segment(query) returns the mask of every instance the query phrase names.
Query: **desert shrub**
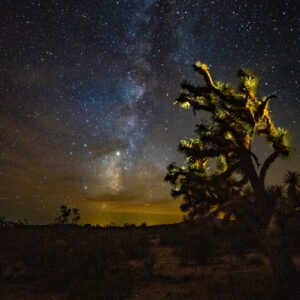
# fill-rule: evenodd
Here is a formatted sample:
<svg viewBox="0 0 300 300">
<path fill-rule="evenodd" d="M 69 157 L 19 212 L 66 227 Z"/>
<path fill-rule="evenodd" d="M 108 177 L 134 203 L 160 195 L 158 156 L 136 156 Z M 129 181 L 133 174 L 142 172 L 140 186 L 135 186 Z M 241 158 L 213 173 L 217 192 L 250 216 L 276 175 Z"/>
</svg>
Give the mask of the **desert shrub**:
<svg viewBox="0 0 300 300">
<path fill-rule="evenodd" d="M 293 249 L 294 252 L 298 254 L 300 253 L 300 219 L 298 218 L 291 218 L 288 223 L 286 228 L 287 234 L 289 238 L 290 245 Z"/>
<path fill-rule="evenodd" d="M 160 232 L 160 243 L 163 245 L 171 247 L 180 247 L 182 244 L 182 238 L 184 229 L 184 225 L 181 224 L 176 226 L 175 225 L 171 226 L 167 226 L 160 229 L 159 234 Z"/>
<path fill-rule="evenodd" d="M 233 235 L 230 239 L 230 246 L 231 253 L 236 255 L 239 256 L 245 256 L 245 255 L 249 249 L 253 248 L 253 244 L 251 240 L 245 236 L 241 235 Z"/>
<path fill-rule="evenodd" d="M 256 266 L 262 265 L 264 264 L 264 260 L 263 259 L 259 253 L 249 253 L 248 255 L 247 253 L 246 259 L 246 263 L 249 265 L 258 265 Z"/>
<path fill-rule="evenodd" d="M 102 300 L 119 300 L 126 299 L 130 294 L 130 292 L 134 285 L 136 278 L 134 270 L 130 269 L 125 265 L 120 265 L 106 270 L 99 276 L 70 285 L 69 290 L 69 298 L 72 299 L 76 298 L 77 299 Z"/>
<path fill-rule="evenodd" d="M 124 232 L 122 236 L 122 239 L 119 240 L 119 247 L 124 250 L 125 254 L 126 259 L 142 259 L 148 255 L 149 254 L 150 246 L 150 242 L 148 237 L 145 233 L 131 230 L 130 231 Z"/>
<path fill-rule="evenodd" d="M 181 224 L 181 225 L 165 228 L 160 232 L 161 244 L 172 247 L 176 247 L 176 252 L 184 261 L 188 261 L 196 263 L 205 263 L 209 262 L 211 258 L 215 255 L 217 247 L 215 240 L 215 236 L 211 226 L 202 226 L 195 224 Z"/>
<path fill-rule="evenodd" d="M 191 261 L 199 264 L 208 263 L 214 256 L 216 252 L 217 246 L 216 241 L 212 232 L 209 227 L 199 226 L 192 226 L 188 225 L 190 226 L 186 226 L 182 232 L 182 243 L 179 253 L 181 257 L 185 260 Z"/>
<path fill-rule="evenodd" d="M 35 278 L 29 279 L 35 281 L 35 286 L 39 285 L 41 289 L 52 289 L 68 291 L 72 294 L 73 299 L 79 296 L 83 299 L 124 299 L 131 289 L 132 285 L 134 270 L 129 270 L 126 263 L 130 260 L 143 259 L 149 254 L 150 243 L 147 235 L 140 233 L 136 229 L 128 231 L 111 229 L 105 230 L 75 226 L 63 226 L 59 227 L 21 228 L 1 229 L 0 251 L 4 256 L 12 261 L 20 261 L 31 270 L 34 270 Z M 78 283 L 75 288 L 73 283 Z"/>
<path fill-rule="evenodd" d="M 211 230 L 212 230 L 216 240 L 218 240 L 219 246 L 219 253 L 225 252 L 229 252 L 234 255 L 243 256 L 250 250 L 256 250 L 260 248 L 260 244 L 257 238 L 257 235 L 253 234 L 251 230 L 247 224 L 235 223 L 231 223 L 213 224 L 211 226 Z"/>
<path fill-rule="evenodd" d="M 156 262 L 155 255 L 154 257 L 153 253 L 150 253 L 144 261 L 144 262 L 143 266 L 146 271 L 148 276 L 152 276 L 153 274 L 153 269 Z"/>
<path fill-rule="evenodd" d="M 230 249 L 233 255 L 234 254 L 240 256 L 245 256 L 246 253 L 250 250 L 256 249 L 260 248 L 260 244 L 255 235 L 250 232 L 252 231 L 239 224 L 232 224 L 224 228 L 224 239 L 228 240 L 230 244 Z"/>
</svg>

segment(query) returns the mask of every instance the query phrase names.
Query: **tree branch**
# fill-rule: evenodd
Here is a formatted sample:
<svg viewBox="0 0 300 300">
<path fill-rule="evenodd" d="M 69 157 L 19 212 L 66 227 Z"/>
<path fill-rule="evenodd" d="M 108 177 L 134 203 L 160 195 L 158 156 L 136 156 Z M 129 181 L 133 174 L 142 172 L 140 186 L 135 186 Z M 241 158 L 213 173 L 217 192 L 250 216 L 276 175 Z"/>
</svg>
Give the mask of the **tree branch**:
<svg viewBox="0 0 300 300">
<path fill-rule="evenodd" d="M 179 104 L 179 105 L 187 102 L 192 106 L 194 110 L 204 110 L 213 113 L 216 107 L 215 104 L 211 103 L 203 104 L 198 101 L 193 99 L 194 97 L 192 98 L 187 96 L 186 94 L 182 93 L 176 100 L 174 103 L 175 104 Z"/>
<path fill-rule="evenodd" d="M 200 62 L 196 62 L 194 65 L 194 67 L 195 71 L 199 72 L 204 78 L 205 81 L 208 87 L 212 89 L 215 93 L 219 95 L 222 94 L 219 89 L 218 89 L 214 83 L 210 73 L 207 65 L 205 64 L 201 64 Z"/>
<path fill-rule="evenodd" d="M 257 167 L 260 167 L 261 164 L 260 164 L 258 159 L 256 155 L 251 151 L 249 149 L 250 154 L 253 158 L 256 163 Z"/>
<path fill-rule="evenodd" d="M 205 64 L 201 64 L 200 62 L 196 62 L 193 67 L 195 71 L 202 75 L 208 87 L 214 92 L 222 99 L 226 101 L 230 100 L 235 97 L 234 96 L 235 94 L 231 93 L 233 92 L 225 91 L 225 92 L 221 89 L 216 86 L 209 71 L 209 69 L 207 65 Z"/>
<path fill-rule="evenodd" d="M 184 89 L 188 90 L 191 93 L 196 96 L 209 96 L 210 90 L 208 87 L 204 86 L 205 87 L 198 86 L 194 86 L 191 84 L 185 81 L 184 80 L 181 84 L 181 88 Z"/>
<path fill-rule="evenodd" d="M 264 182 L 266 174 L 270 166 L 276 159 L 279 155 L 279 151 L 275 150 L 272 154 L 270 154 L 268 158 L 265 161 L 261 169 L 259 174 L 259 178 L 264 186 Z"/>
<path fill-rule="evenodd" d="M 218 213 L 224 209 L 227 209 L 234 205 L 236 202 L 237 204 L 237 200 L 230 200 L 218 206 L 214 211 L 210 211 L 203 216 L 201 217 L 200 221 L 201 223 L 206 221 L 208 219 L 214 215 L 218 214 Z"/>
<path fill-rule="evenodd" d="M 239 153 L 240 157 L 240 158 L 243 163 L 241 166 L 244 174 L 248 174 L 248 178 L 254 191 L 257 197 L 261 192 L 261 186 L 259 180 L 259 176 L 253 162 L 251 154 L 249 153 L 249 149 L 244 149 L 240 149 Z"/>
</svg>

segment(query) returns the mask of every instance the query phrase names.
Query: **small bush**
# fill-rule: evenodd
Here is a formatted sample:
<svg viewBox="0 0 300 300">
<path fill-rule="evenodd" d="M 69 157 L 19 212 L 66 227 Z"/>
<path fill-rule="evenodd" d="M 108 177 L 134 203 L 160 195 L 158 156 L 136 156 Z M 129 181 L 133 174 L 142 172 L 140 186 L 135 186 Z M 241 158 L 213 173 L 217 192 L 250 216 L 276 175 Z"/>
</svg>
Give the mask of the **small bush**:
<svg viewBox="0 0 300 300">
<path fill-rule="evenodd" d="M 135 282 L 135 275 L 133 270 L 128 268 L 126 265 L 121 265 L 105 270 L 101 275 L 70 286 L 69 291 L 69 298 L 72 299 L 105 300 L 122 300 L 128 298 L 133 287 Z"/>
<path fill-rule="evenodd" d="M 185 260 L 189 260 L 194 262 L 200 264 L 208 263 L 214 256 L 216 251 L 216 243 L 212 232 L 208 228 L 201 226 L 187 226 L 182 233 L 183 234 L 182 239 L 182 245 L 180 250 L 180 254 Z"/>
<path fill-rule="evenodd" d="M 257 265 L 257 266 L 265 264 L 264 263 L 263 258 L 257 253 L 251 253 L 246 256 L 246 260 L 247 264 L 252 265 Z"/>
<path fill-rule="evenodd" d="M 160 241 L 161 245 L 163 245 L 171 247 L 180 247 L 182 244 L 182 233 L 184 225 L 179 225 L 175 226 L 171 226 L 163 228 L 160 231 Z"/>
<path fill-rule="evenodd" d="M 177 249 L 177 253 L 183 260 L 201 264 L 209 262 L 215 254 L 216 246 L 216 242 L 212 228 L 209 226 L 202 226 L 194 224 L 182 224 L 176 227 L 166 228 L 161 231 L 161 244 L 172 247 L 174 247 Z"/>
</svg>

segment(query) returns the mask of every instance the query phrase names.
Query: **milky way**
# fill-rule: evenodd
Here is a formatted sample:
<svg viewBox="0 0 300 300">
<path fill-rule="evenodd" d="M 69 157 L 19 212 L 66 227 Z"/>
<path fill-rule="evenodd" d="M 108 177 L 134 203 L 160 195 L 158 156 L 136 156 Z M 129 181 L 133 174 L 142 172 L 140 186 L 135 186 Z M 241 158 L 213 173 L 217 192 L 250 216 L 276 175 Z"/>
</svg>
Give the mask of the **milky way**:
<svg viewBox="0 0 300 300">
<path fill-rule="evenodd" d="M 57 208 L 62 204 L 80 207 L 86 221 L 95 223 L 116 222 L 137 222 L 144 219 L 150 223 L 179 220 L 178 202 L 170 199 L 169 192 L 170 188 L 163 180 L 168 163 L 182 159 L 176 152 L 178 141 L 185 136 L 191 136 L 196 119 L 190 111 L 182 111 L 171 104 L 179 93 L 179 84 L 184 79 L 199 80 L 192 71 L 193 62 L 199 59 L 209 65 L 215 77 L 219 80 L 235 82 L 237 70 L 242 66 L 248 66 L 261 76 L 260 94 L 275 94 L 279 97 L 272 105 L 272 114 L 277 124 L 286 128 L 290 131 L 295 149 L 300 147 L 299 122 L 299 111 L 297 55 L 297 1 L 173 1 L 142 0 L 138 1 L 11 1 L 5 0 L 0 3 L 1 26 L 0 39 L 0 135 L 1 139 L 0 176 L 0 197 L 1 213 L 12 219 L 27 217 L 34 222 L 48 222 L 54 219 Z M 297 153 L 292 163 L 278 164 L 273 171 L 273 181 L 279 181 L 284 169 L 299 169 L 300 159 Z M 258 146 L 258 150 L 264 155 L 266 150 Z"/>
</svg>

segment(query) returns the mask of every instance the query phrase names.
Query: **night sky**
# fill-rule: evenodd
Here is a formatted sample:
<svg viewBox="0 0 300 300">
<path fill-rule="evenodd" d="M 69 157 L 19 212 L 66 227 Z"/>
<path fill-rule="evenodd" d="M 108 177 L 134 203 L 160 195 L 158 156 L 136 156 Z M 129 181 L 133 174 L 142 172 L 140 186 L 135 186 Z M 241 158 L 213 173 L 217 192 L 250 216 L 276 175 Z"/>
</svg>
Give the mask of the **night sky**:
<svg viewBox="0 0 300 300">
<path fill-rule="evenodd" d="M 289 130 L 293 146 L 298 149 L 293 161 L 274 164 L 269 175 L 269 182 L 280 183 L 284 170 L 300 170 L 300 108 L 297 60 L 297 1 L 270 0 L 266 1 L 240 0 L 236 1 L 143 0 L 35 1 L 4 1 L 0 2 L 0 169 L 0 214 L 12 220 L 27 218 L 33 223 L 45 223 L 53 221 L 61 204 L 80 208 L 83 223 L 140 223 L 145 221 L 149 224 L 180 221 L 179 200 L 175 201 L 169 196 L 170 186 L 163 181 L 168 163 L 182 159 L 176 150 L 180 138 L 192 135 L 196 120 L 191 111 L 183 111 L 171 104 L 180 93 L 180 82 L 184 79 L 202 82 L 193 72 L 192 65 L 197 59 L 208 64 L 216 80 L 237 83 L 236 72 L 241 66 L 249 67 L 262 77 L 259 95 L 275 94 L 279 97 L 271 103 L 272 116 L 276 124 Z M 256 143 L 261 158 L 267 154 L 267 150 Z"/>
</svg>

